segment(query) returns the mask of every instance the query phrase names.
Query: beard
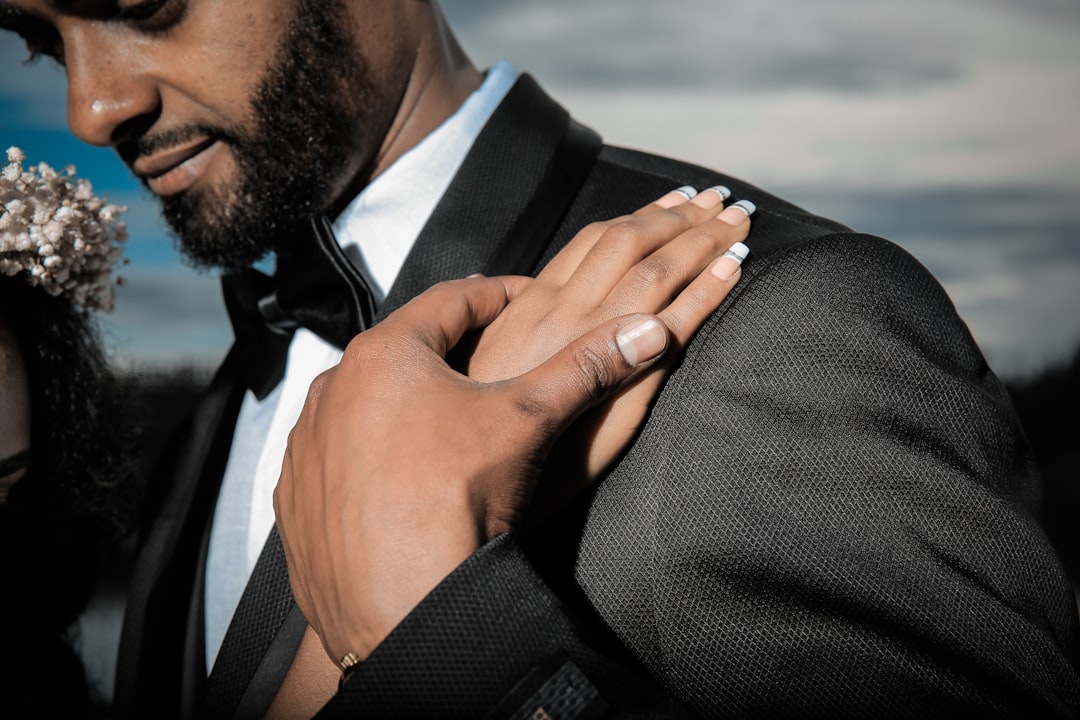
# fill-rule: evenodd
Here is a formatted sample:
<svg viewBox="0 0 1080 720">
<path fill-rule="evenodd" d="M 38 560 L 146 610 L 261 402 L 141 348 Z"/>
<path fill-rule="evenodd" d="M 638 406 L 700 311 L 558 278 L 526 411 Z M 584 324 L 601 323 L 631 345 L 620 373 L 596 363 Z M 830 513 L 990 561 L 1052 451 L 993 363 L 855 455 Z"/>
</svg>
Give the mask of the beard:
<svg viewBox="0 0 1080 720">
<path fill-rule="evenodd" d="M 310 216 L 329 211 L 335 187 L 342 181 L 350 157 L 362 152 L 366 140 L 370 146 L 372 129 L 363 122 L 363 108 L 372 106 L 377 91 L 355 41 L 344 8 L 339 1 L 298 0 L 297 11 L 276 54 L 252 97 L 254 129 L 194 125 L 140 143 L 140 152 L 147 152 L 146 146 L 166 146 L 199 136 L 213 137 L 231 146 L 236 166 L 236 180 L 228 185 L 189 191 L 161 199 L 163 216 L 176 234 L 180 250 L 195 269 L 219 268 L 229 272 L 250 266 L 303 232 Z M 363 128 L 367 137 L 358 137 L 358 128 Z"/>
</svg>

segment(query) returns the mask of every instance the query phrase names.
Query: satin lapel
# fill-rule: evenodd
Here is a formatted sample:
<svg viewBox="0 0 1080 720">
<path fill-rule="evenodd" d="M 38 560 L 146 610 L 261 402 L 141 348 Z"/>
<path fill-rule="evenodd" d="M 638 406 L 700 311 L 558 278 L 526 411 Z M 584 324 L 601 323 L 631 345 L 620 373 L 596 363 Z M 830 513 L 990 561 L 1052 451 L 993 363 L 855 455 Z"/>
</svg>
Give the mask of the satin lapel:
<svg viewBox="0 0 1080 720">
<path fill-rule="evenodd" d="M 191 708 L 193 700 L 200 692 L 205 671 L 202 653 L 184 652 L 189 639 L 184 618 L 195 617 L 201 626 L 201 598 L 192 606 L 197 574 L 201 571 L 203 533 L 221 481 L 234 426 L 245 389 L 238 375 L 241 359 L 233 348 L 180 437 L 156 466 L 166 471 L 169 476 L 150 480 L 167 484 L 168 489 L 151 532 L 142 543 L 127 602 L 119 652 L 115 704 L 117 718 L 140 717 L 150 710 Z M 183 697 L 175 697 L 183 677 Z"/>
<path fill-rule="evenodd" d="M 294 603 L 289 585 L 286 562 L 280 538 L 275 527 L 270 533 L 228 628 L 216 661 L 208 679 L 204 703 L 198 717 L 205 720 L 235 717 L 263 717 L 289 668 L 307 625 Z"/>
<path fill-rule="evenodd" d="M 567 112 L 546 95 L 529 75 L 522 75 L 486 124 L 411 251 L 378 316 L 379 320 L 437 282 L 481 272 L 488 274 L 530 274 L 564 216 L 601 149 L 598 135 L 571 121 Z"/>
<path fill-rule="evenodd" d="M 545 94 L 530 76 L 520 77 L 483 129 L 411 251 L 377 318 L 381 318 L 437 282 L 476 273 L 531 273 L 584 182 L 601 148 L 598 135 L 570 120 L 568 113 Z M 265 710 L 288 667 L 300 639 L 304 626 L 296 622 L 280 540 L 274 531 L 269 538 L 225 638 L 209 680 L 203 717 L 234 717 L 257 707 Z"/>
<path fill-rule="evenodd" d="M 437 282 L 478 272 L 489 274 L 533 274 L 589 174 L 601 149 L 601 139 L 592 131 L 576 123 L 527 76 L 522 76 L 486 125 L 416 243 L 381 312 L 380 318 Z M 372 708 L 364 697 L 365 683 L 351 682 L 329 702 L 317 717 L 341 717 L 365 714 L 380 717 L 399 716 L 395 708 Z M 392 686 L 399 678 L 383 674 L 378 680 Z M 415 694 L 414 686 L 401 691 Z"/>
</svg>

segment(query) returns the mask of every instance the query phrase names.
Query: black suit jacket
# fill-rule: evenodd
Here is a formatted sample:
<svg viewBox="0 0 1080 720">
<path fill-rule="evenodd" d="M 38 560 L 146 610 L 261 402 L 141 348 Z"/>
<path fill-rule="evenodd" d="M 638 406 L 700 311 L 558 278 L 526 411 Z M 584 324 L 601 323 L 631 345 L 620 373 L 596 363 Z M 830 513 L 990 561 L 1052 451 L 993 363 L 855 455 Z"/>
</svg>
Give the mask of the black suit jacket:
<svg viewBox="0 0 1080 720">
<path fill-rule="evenodd" d="M 1070 717 L 1080 708 L 1076 610 L 1067 579 L 1033 517 L 1039 481 L 1009 401 L 938 283 L 913 259 L 888 241 L 852 232 L 747 184 L 691 165 L 623 149 L 602 146 L 524 76 L 490 120 L 412 251 L 383 311 L 388 312 L 440 279 L 540 267 L 585 223 L 625 213 L 684 183 L 704 188 L 721 182 L 758 205 L 743 277 L 673 372 L 634 445 L 603 482 L 562 514 L 526 535 L 501 537 L 480 550 L 433 591 L 349 678 L 322 717 L 557 717 L 705 715 L 715 717 L 949 717 L 972 711 L 982 716 Z M 289 595 L 279 540 L 272 534 L 205 688 L 201 679 L 201 582 L 206 526 L 189 520 L 212 507 L 238 403 L 229 357 L 174 464 L 179 464 L 137 570 L 121 651 L 116 700 L 121 716 L 161 715 L 163 707 L 207 717 L 260 717 L 288 666 L 304 625 Z"/>
</svg>

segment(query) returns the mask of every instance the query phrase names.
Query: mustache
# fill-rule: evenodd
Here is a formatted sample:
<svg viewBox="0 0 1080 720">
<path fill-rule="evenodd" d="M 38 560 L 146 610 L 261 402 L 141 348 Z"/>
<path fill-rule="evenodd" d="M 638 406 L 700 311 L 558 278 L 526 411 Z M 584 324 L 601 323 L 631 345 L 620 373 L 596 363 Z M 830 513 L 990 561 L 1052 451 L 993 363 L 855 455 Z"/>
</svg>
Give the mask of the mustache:
<svg viewBox="0 0 1080 720">
<path fill-rule="evenodd" d="M 230 129 L 203 123 L 196 123 L 162 131 L 119 143 L 116 150 L 123 161 L 130 167 L 138 158 L 181 145 L 197 138 L 210 138 L 224 141 L 233 145 L 239 145 L 243 142 L 241 132 L 237 129 Z"/>
</svg>

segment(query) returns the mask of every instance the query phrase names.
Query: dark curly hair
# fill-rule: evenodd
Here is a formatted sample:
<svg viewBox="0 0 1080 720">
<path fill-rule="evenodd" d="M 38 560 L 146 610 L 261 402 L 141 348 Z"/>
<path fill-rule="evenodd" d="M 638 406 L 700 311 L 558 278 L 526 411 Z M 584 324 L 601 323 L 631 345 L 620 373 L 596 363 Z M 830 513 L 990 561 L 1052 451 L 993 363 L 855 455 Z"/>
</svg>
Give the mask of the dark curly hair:
<svg viewBox="0 0 1080 720">
<path fill-rule="evenodd" d="M 139 499 L 136 490 L 134 456 L 135 427 L 128 402 L 129 388 L 112 374 L 104 357 L 95 323 L 62 297 L 55 297 L 25 283 L 21 278 L 0 277 L 0 315 L 8 323 L 22 352 L 30 385 L 31 425 L 31 464 L 26 474 L 11 491 L 11 501 L 49 509 L 85 531 L 98 544 L 117 541 L 132 528 Z"/>
<path fill-rule="evenodd" d="M 0 507 L 0 542 L 6 550 L 0 558 L 0 572 L 5 588 L 0 601 L 0 717 L 93 717 L 93 708 L 80 662 L 72 649 L 71 627 L 90 599 L 103 550 L 125 538 L 134 528 L 139 501 L 134 450 L 135 432 L 127 402 L 128 388 L 109 371 L 94 322 L 78 311 L 63 297 L 54 297 L 18 278 L 0 277 L 0 322 L 10 328 L 26 365 L 31 413 L 31 464 Z"/>
</svg>

